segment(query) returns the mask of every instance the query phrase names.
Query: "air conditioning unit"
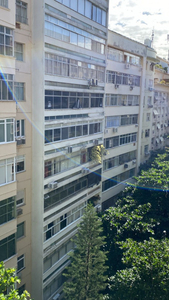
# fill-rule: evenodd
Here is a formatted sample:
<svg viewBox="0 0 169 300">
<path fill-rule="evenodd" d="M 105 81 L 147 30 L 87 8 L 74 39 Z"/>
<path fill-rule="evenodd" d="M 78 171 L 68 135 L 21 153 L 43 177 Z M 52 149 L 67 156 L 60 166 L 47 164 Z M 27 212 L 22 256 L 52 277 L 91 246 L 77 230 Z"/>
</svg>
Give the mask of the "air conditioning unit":
<svg viewBox="0 0 169 300">
<path fill-rule="evenodd" d="M 68 146 L 68 153 L 72 153 L 72 146 Z"/>
<path fill-rule="evenodd" d="M 115 84 L 115 89 L 119 88 L 119 84 Z"/>
<path fill-rule="evenodd" d="M 21 145 L 22 143 L 22 139 L 21 138 L 16 140 L 17 144 L 17 145 Z"/>
<path fill-rule="evenodd" d="M 134 165 L 136 163 L 136 159 L 135 158 L 132 162 Z"/>
<path fill-rule="evenodd" d="M 127 69 L 131 68 L 130 67 L 130 64 L 126 64 L 125 67 Z"/>
<path fill-rule="evenodd" d="M 54 182 L 50 182 L 48 185 L 48 188 L 51 189 L 55 189 L 58 185 L 58 184 L 55 180 Z"/>
<path fill-rule="evenodd" d="M 117 127 L 113 127 L 115 128 L 112 128 L 113 133 L 117 133 L 118 132 L 118 128 Z"/>
<path fill-rule="evenodd" d="M 84 167 L 83 169 L 82 167 L 81 173 L 84 174 L 89 174 L 90 170 L 89 169 Z"/>
<path fill-rule="evenodd" d="M 22 138 L 22 144 L 25 144 L 26 142 L 25 138 Z"/>
<path fill-rule="evenodd" d="M 108 133 L 108 129 L 105 129 L 104 133 L 105 132 L 106 135 Z"/>
<path fill-rule="evenodd" d="M 128 164 L 126 162 L 124 165 L 124 168 L 128 168 Z"/>
<path fill-rule="evenodd" d="M 98 204 L 95 206 L 96 212 L 101 212 L 101 206 L 102 205 Z"/>
<path fill-rule="evenodd" d="M 135 127 L 138 127 L 138 124 L 135 124 Z"/>
<path fill-rule="evenodd" d="M 149 87 L 149 91 L 153 91 L 153 88 L 151 87 Z"/>
<path fill-rule="evenodd" d="M 55 300 L 59 299 L 60 295 L 58 292 L 52 299 Z"/>
<path fill-rule="evenodd" d="M 17 211 L 17 216 L 23 215 L 22 214 L 23 212 L 22 208 L 18 208 Z"/>
<path fill-rule="evenodd" d="M 96 147 L 99 143 L 100 142 L 96 139 L 95 141 L 94 139 L 94 145 L 96 145 Z"/>
</svg>

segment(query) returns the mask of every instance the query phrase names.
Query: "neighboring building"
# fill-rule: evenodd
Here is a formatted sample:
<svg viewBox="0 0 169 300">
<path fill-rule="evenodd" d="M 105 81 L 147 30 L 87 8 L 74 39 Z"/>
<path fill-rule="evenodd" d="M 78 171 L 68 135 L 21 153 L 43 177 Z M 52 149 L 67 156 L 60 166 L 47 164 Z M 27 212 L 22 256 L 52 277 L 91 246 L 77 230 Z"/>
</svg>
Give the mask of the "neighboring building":
<svg viewBox="0 0 169 300">
<path fill-rule="evenodd" d="M 150 152 L 164 147 L 168 128 L 169 75 L 166 71 L 167 61 L 160 59 L 148 41 L 144 45 L 112 31 L 108 31 L 108 0 L 72 0 L 24 1 L 0 0 L 0 25 L 1 35 L 0 58 L 1 64 L 0 103 L 0 252 L 7 267 L 16 267 L 18 276 L 23 281 L 18 286 L 20 293 L 26 288 L 36 300 L 62 299 L 63 275 L 64 268 L 69 264 L 67 253 L 74 247 L 71 239 L 75 234 L 85 207 L 90 200 L 99 209 L 104 209 L 113 204 L 118 194 L 138 171 L 140 164 L 148 159 Z M 93 148 L 103 144 L 108 152 L 103 158 L 101 164 L 90 160 Z M 163 68 L 154 67 L 158 62 Z"/>
</svg>

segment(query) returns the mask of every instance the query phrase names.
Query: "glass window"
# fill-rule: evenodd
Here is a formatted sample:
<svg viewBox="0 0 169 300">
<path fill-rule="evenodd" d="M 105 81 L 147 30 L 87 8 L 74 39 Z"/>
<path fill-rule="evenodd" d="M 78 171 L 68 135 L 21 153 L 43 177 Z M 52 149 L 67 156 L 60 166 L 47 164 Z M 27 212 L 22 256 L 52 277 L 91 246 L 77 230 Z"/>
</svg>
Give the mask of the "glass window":
<svg viewBox="0 0 169 300">
<path fill-rule="evenodd" d="M 76 45 L 77 45 L 77 34 L 76 34 L 72 32 L 70 32 L 70 43 Z"/>
<path fill-rule="evenodd" d="M 27 19 L 27 3 L 24 2 L 19 0 L 16 0 L 16 21 L 19 22 L 26 24 L 27 24 L 28 20 Z"/>
<path fill-rule="evenodd" d="M 91 39 L 87 38 L 85 38 L 85 48 L 91 50 Z"/>
<path fill-rule="evenodd" d="M 24 236 L 24 222 L 23 222 L 17 225 L 17 239 L 18 239 Z"/>
<path fill-rule="evenodd" d="M 76 11 L 77 11 L 77 0 L 70 0 L 70 8 Z"/>
<path fill-rule="evenodd" d="M 25 264 L 24 259 L 25 261 L 24 255 L 22 255 L 18 257 L 17 260 L 17 273 L 19 273 L 25 266 Z"/>
<path fill-rule="evenodd" d="M 85 16 L 91 19 L 92 7 L 92 3 L 87 0 L 86 0 L 85 5 Z"/>
<path fill-rule="evenodd" d="M 0 185 L 3 184 L 7 184 L 7 183 L 15 181 L 15 169 L 14 158 L 9 158 L 11 159 L 1 160 L 0 161 Z"/>
<path fill-rule="evenodd" d="M 16 42 L 15 43 L 15 54 L 16 60 L 23 61 L 23 44 Z"/>
<path fill-rule="evenodd" d="M 68 127 L 64 128 L 62 128 L 62 140 L 67 139 L 68 139 Z"/>
<path fill-rule="evenodd" d="M 0 54 L 4 55 L 13 56 L 13 30 L 9 28 L 2 26 L 0 26 Z"/>
<path fill-rule="evenodd" d="M 16 101 L 23 101 L 24 99 L 24 83 L 16 82 L 15 81 L 14 88 Z"/>
<path fill-rule="evenodd" d="M 78 0 L 78 11 L 79 13 L 84 15 L 84 0 Z"/>
<path fill-rule="evenodd" d="M 102 22 L 102 13 L 101 9 L 97 7 L 97 22 L 101 24 Z"/>
<path fill-rule="evenodd" d="M 9 221 L 13 219 L 14 219 L 15 215 L 15 199 L 14 197 L 10 197 L 10 198 L 0 201 L 0 225 Z"/>
<path fill-rule="evenodd" d="M 2 6 L 6 8 L 8 8 L 8 0 L 0 0 L 0 6 Z"/>
<path fill-rule="evenodd" d="M 83 47 L 84 49 L 85 41 L 85 40 L 83 36 L 79 35 L 78 36 L 78 46 Z"/>
<path fill-rule="evenodd" d="M 0 72 L 0 100 L 13 100 L 13 87 L 14 83 L 13 79 L 13 75 L 7 74 L 3 74 L 3 76 Z"/>
<path fill-rule="evenodd" d="M 102 25 L 105 26 L 106 26 L 106 13 L 103 9 L 102 11 Z"/>
<path fill-rule="evenodd" d="M 16 159 L 16 171 L 17 173 L 21 172 L 25 170 L 25 156 L 23 155 L 19 156 L 17 156 Z"/>
<path fill-rule="evenodd" d="M 16 254 L 16 243 L 15 234 L 13 234 L 4 239 L 0 240 L 0 249 L 1 257 L 1 261 L 3 261 L 10 258 L 12 256 Z"/>
</svg>

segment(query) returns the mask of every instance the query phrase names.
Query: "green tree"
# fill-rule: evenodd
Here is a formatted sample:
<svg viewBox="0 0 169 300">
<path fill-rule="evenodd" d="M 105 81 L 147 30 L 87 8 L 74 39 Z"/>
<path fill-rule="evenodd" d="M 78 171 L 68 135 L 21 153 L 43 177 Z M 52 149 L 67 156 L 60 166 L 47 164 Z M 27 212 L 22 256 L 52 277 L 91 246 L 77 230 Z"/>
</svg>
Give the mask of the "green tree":
<svg viewBox="0 0 169 300">
<path fill-rule="evenodd" d="M 98 300 L 103 299 L 103 295 L 100 293 L 106 288 L 106 281 L 107 277 L 105 275 L 106 268 L 105 264 L 106 258 L 106 254 L 101 249 L 105 244 L 103 235 L 102 234 L 101 220 L 98 217 L 93 206 L 89 204 L 86 209 L 83 217 L 78 229 L 78 232 L 75 239 L 76 248 L 75 248 L 74 252 L 71 252 L 70 257 L 71 264 L 67 268 L 67 272 L 65 275 L 69 280 L 65 282 L 64 287 L 64 291 L 66 296 L 65 299 L 70 300 Z"/>
<path fill-rule="evenodd" d="M 118 242 L 124 241 L 128 238 L 131 238 L 137 241 L 141 241 L 150 237 L 154 233 L 153 228 L 154 224 L 153 223 L 153 219 L 149 220 L 149 222 L 146 221 L 146 216 L 152 206 L 148 203 L 142 205 L 138 205 L 136 201 L 129 196 L 125 197 L 127 198 L 119 199 L 115 206 L 110 208 L 106 210 L 102 217 L 104 232 L 105 237 L 106 235 L 106 239 L 105 250 L 107 251 L 107 255 L 108 261 L 107 259 L 108 271 L 108 276 L 115 275 L 116 271 L 122 268 L 122 263 L 121 258 L 122 260 L 123 250 L 119 246 Z"/>
<path fill-rule="evenodd" d="M 24 291 L 22 295 L 19 295 L 17 290 L 15 289 L 15 285 L 16 283 L 20 283 L 20 281 L 16 275 L 16 270 L 14 269 L 9 269 L 11 268 L 5 269 L 4 262 L 0 262 L 0 300 L 27 300 L 30 296 L 28 292 L 26 291 Z"/>
<path fill-rule="evenodd" d="M 156 238 L 161 238 L 164 230 L 167 232 L 167 237 L 169 237 L 169 153 L 168 148 L 165 153 L 157 156 L 151 166 L 151 168 L 146 171 L 142 171 L 140 176 L 136 177 L 136 182 L 134 186 L 128 189 L 126 189 L 126 193 L 131 195 L 134 200 L 136 201 L 137 205 L 142 205 L 147 203 L 151 203 L 151 207 L 147 215 L 147 221 L 154 219 L 156 223 L 156 225 L 154 229 Z"/>
<path fill-rule="evenodd" d="M 169 300 L 169 239 L 161 240 L 156 240 L 151 237 L 148 241 L 140 242 L 133 241 L 132 239 L 128 239 L 124 242 L 120 242 L 120 248 L 124 250 L 122 261 L 124 265 L 125 269 L 118 271 L 115 275 L 110 278 L 110 294 L 109 299 L 124 300 L 160 300 Z"/>
</svg>

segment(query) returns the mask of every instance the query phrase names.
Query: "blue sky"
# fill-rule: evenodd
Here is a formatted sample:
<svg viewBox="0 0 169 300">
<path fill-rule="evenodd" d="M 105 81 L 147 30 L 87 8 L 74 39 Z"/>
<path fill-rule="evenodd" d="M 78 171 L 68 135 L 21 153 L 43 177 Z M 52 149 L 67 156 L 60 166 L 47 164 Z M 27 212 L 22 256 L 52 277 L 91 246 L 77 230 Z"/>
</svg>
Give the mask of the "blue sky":
<svg viewBox="0 0 169 300">
<path fill-rule="evenodd" d="M 169 42 L 167 42 L 167 34 L 169 34 L 169 1 L 167 0 L 160 1 L 154 0 L 109 0 L 109 29 L 117 32 L 142 43 L 144 43 L 144 39 L 151 38 L 153 27 L 154 29 L 154 40 L 153 47 L 157 52 L 158 55 L 167 59 L 168 57 Z"/>
</svg>

